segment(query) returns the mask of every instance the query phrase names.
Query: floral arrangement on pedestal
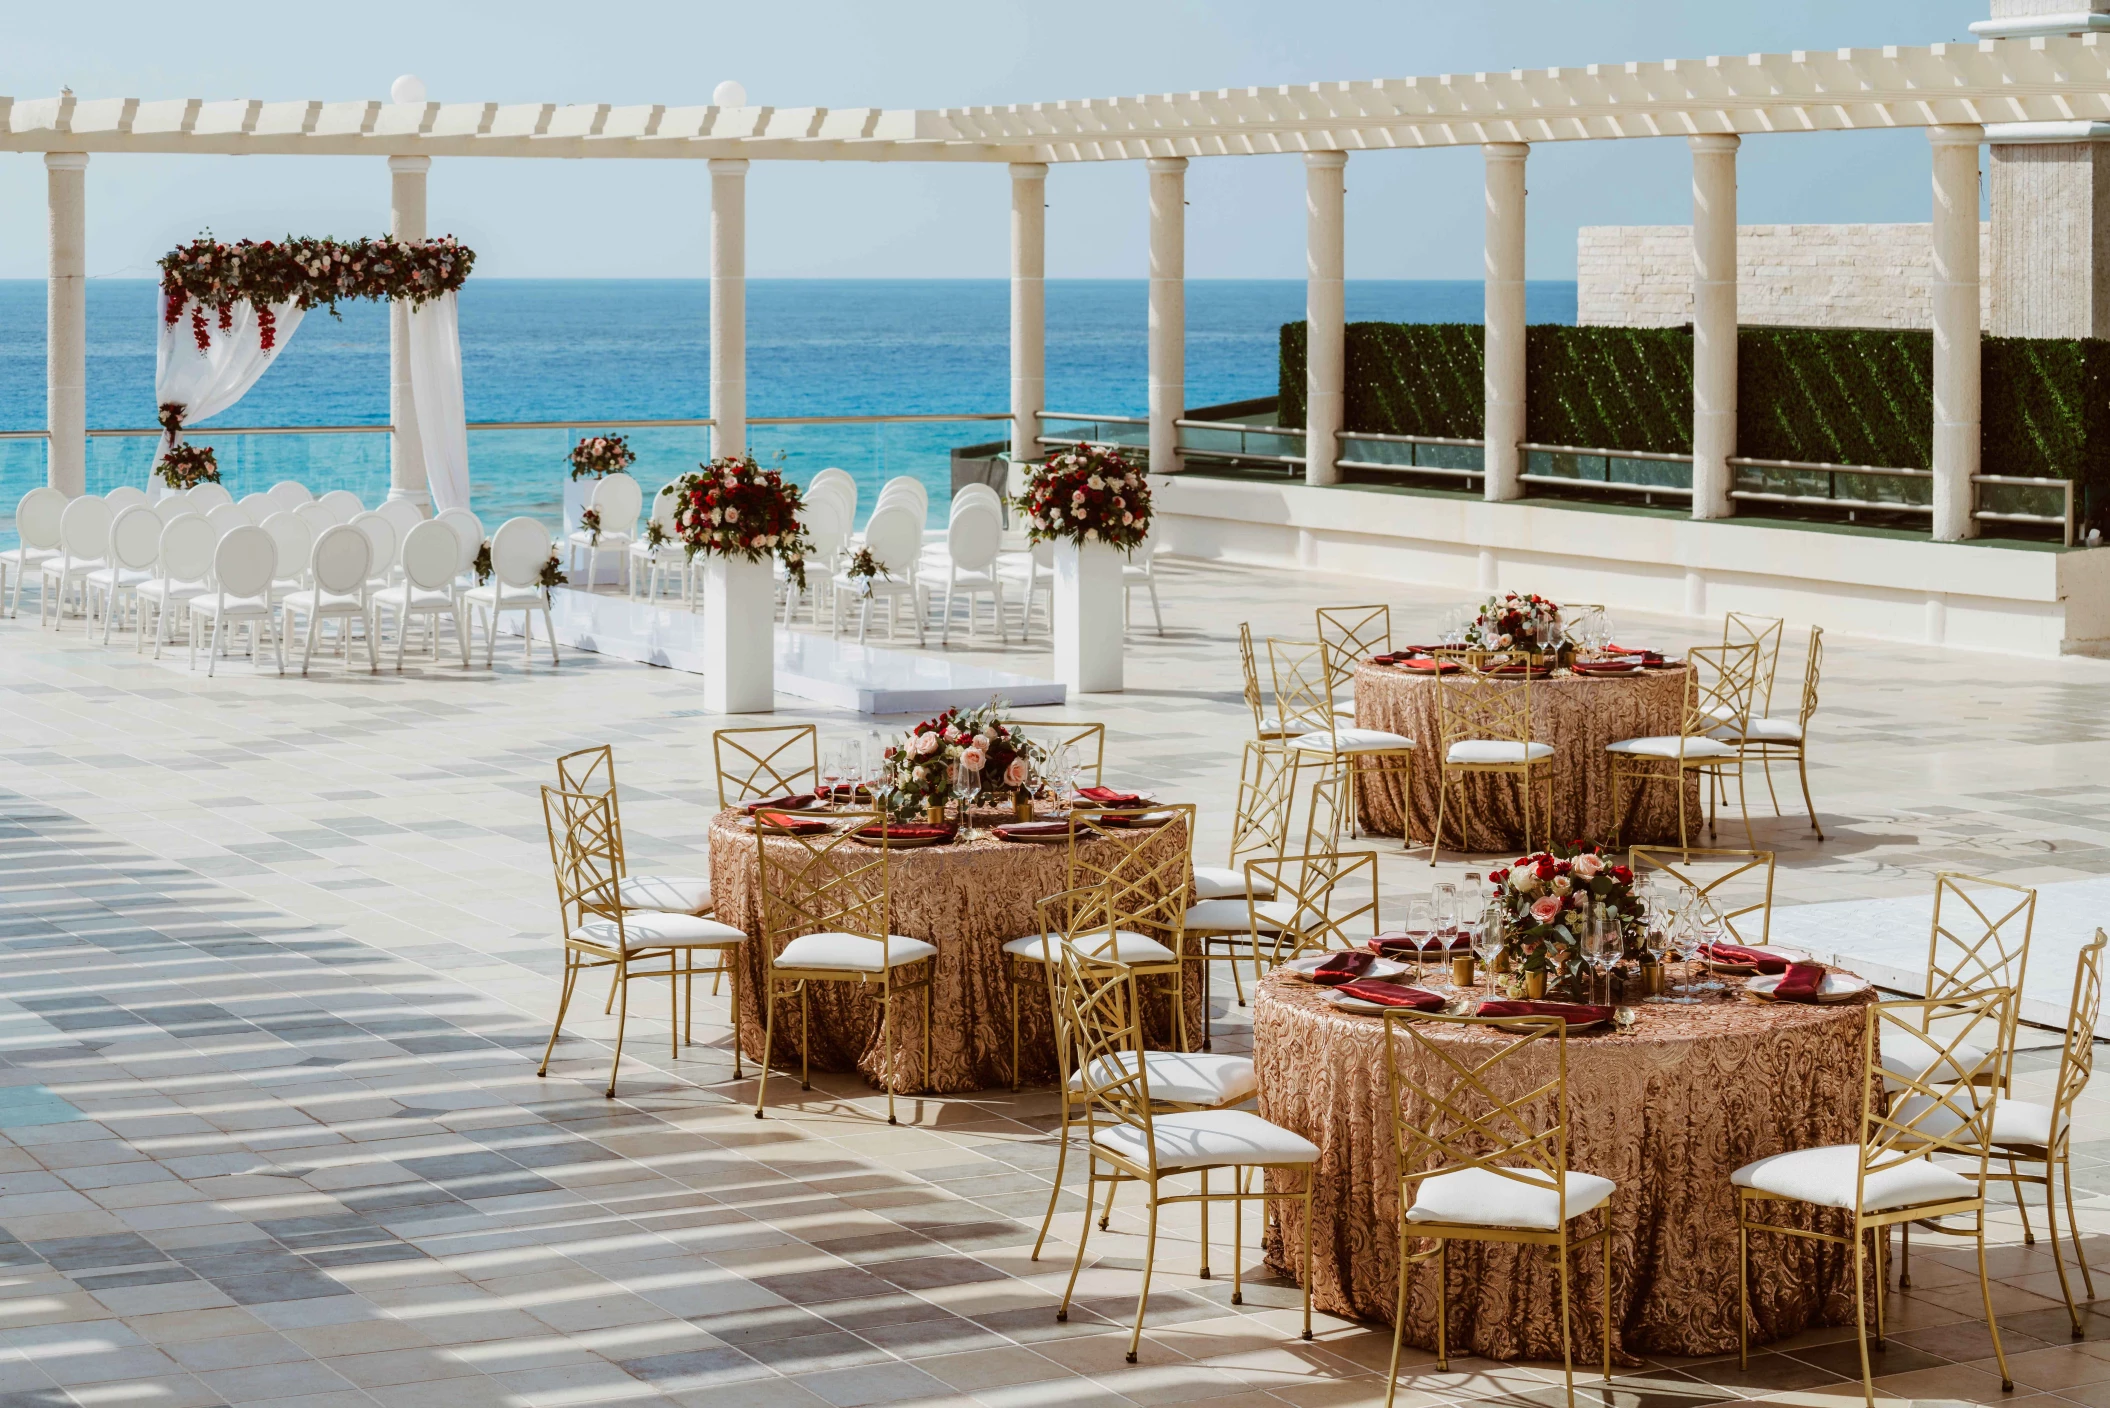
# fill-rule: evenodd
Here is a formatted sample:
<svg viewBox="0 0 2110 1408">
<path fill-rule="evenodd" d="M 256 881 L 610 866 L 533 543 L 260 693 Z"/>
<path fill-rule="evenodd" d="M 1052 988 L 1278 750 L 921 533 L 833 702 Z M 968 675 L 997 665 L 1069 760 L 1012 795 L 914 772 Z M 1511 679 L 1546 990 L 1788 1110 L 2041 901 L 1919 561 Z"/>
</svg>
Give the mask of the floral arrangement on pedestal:
<svg viewBox="0 0 2110 1408">
<path fill-rule="evenodd" d="M 621 471 L 636 462 L 636 454 L 628 445 L 625 435 L 586 436 L 568 453 L 572 479 L 603 476 Z"/>
<path fill-rule="evenodd" d="M 1149 534 L 1152 498 L 1145 478 L 1117 449 L 1099 445 L 1078 445 L 1050 455 L 1045 462 L 1031 469 L 1025 491 L 1014 503 L 1026 519 L 1028 537 L 1033 543 L 1065 540 L 1081 544 L 1102 542 L 1124 551 L 1133 551 Z"/>
<path fill-rule="evenodd" d="M 1556 637 L 1561 624 L 1562 608 L 1558 603 L 1538 595 L 1507 592 L 1483 602 L 1474 619 L 1465 626 L 1463 644 L 1483 650 L 1517 649 L 1536 652 L 1541 631 Z"/>
<path fill-rule="evenodd" d="M 202 483 L 219 483 L 222 475 L 217 467 L 215 453 L 211 447 L 188 444 L 175 444 L 164 449 L 153 470 L 171 490 L 188 489 Z"/>
<path fill-rule="evenodd" d="M 870 597 L 873 580 L 882 578 L 892 580 L 890 571 L 865 547 L 860 547 L 850 560 L 845 572 L 846 576 L 857 585 L 857 596 Z"/>
<path fill-rule="evenodd" d="M 699 553 L 741 557 L 756 563 L 773 556 L 783 562 L 791 578 L 804 588 L 806 556 L 812 546 L 798 517 L 803 504 L 798 487 L 785 481 L 779 470 L 761 468 L 751 455 L 716 458 L 678 480 L 674 527 L 692 560 Z"/>
<path fill-rule="evenodd" d="M 898 814 L 911 814 L 954 798 L 954 771 L 963 759 L 980 769 L 981 785 L 976 797 L 1017 792 L 1029 784 L 1033 763 L 1042 756 L 1042 747 L 1019 732 L 1003 712 L 1007 705 L 1002 699 L 968 710 L 952 709 L 916 725 L 884 751 L 884 784 L 890 791 L 889 807 Z"/>
<path fill-rule="evenodd" d="M 1491 904 L 1507 924 L 1507 948 L 1514 957 L 1512 967 L 1524 973 L 1545 972 L 1548 983 L 1579 977 L 1583 971 L 1581 948 L 1592 906 L 1602 906 L 1630 942 L 1637 937 L 1645 916 L 1632 888 L 1633 873 L 1627 866 L 1607 859 L 1598 847 L 1579 845 L 1534 853 L 1489 873 Z"/>
<path fill-rule="evenodd" d="M 291 301 L 304 311 L 321 305 L 338 317 L 337 302 L 352 299 L 407 300 L 414 306 L 459 290 L 469 276 L 476 255 L 450 235 L 411 244 L 391 237 L 345 241 L 290 236 L 281 241 L 222 243 L 206 235 L 167 253 L 160 261 L 164 323 L 174 325 L 189 304 L 192 333 L 201 352 L 210 349 L 213 321 L 222 333 L 231 330 L 234 304 L 247 300 L 256 309 L 261 345 L 268 352 L 276 343 L 274 306 Z"/>
</svg>

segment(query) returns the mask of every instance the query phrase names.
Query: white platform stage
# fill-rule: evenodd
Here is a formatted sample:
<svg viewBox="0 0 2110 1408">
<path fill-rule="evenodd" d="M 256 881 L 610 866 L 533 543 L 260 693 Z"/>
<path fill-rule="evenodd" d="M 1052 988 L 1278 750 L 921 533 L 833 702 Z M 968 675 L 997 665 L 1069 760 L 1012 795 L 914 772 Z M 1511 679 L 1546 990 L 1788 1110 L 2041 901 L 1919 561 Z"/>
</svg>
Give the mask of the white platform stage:
<svg viewBox="0 0 2110 1408">
<path fill-rule="evenodd" d="M 781 629 L 776 632 L 775 685 L 778 692 L 821 704 L 868 714 L 935 714 L 950 706 L 973 707 L 998 696 L 1019 707 L 1065 704 L 1067 691 L 1062 683 L 922 654 Z M 558 588 L 552 592 L 552 617 L 559 643 L 564 647 L 696 674 L 704 673 L 704 617 L 681 607 L 658 606 L 614 596 Z M 504 633 L 518 635 L 519 615 L 507 615 Z"/>
</svg>

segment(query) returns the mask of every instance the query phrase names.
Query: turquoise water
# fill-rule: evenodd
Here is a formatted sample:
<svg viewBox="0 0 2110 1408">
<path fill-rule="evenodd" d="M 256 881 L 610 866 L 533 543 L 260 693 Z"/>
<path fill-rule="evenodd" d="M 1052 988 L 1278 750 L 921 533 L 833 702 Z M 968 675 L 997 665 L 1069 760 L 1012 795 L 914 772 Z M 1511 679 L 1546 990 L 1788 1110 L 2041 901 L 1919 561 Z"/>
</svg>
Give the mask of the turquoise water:
<svg viewBox="0 0 2110 1408">
<path fill-rule="evenodd" d="M 748 286 L 748 409 L 750 416 L 1004 412 L 1008 406 L 1008 285 L 1002 280 L 754 280 Z M 708 282 L 472 279 L 460 296 L 467 415 L 471 421 L 702 417 L 708 414 Z M 387 423 L 387 318 L 380 305 L 346 305 L 341 321 L 311 312 L 272 368 L 241 402 L 216 419 L 227 425 L 378 425 Z M 1144 281 L 1054 281 L 1047 285 L 1048 409 L 1097 414 L 1142 414 L 1146 406 L 1147 289 Z M 1301 281 L 1195 281 L 1188 283 L 1187 404 L 1196 407 L 1275 393 L 1279 325 L 1303 317 Z M 860 479 L 866 505 L 887 476 L 912 473 L 948 496 L 950 447 L 1006 438 L 1002 422 L 852 427 L 750 427 L 750 446 L 765 462 L 778 455 L 797 481 L 832 463 Z M 155 291 L 149 280 L 93 280 L 88 287 L 88 424 L 97 427 L 152 427 Z M 215 445 L 229 490 L 239 496 L 291 477 L 315 490 L 348 487 L 372 504 L 387 492 L 386 435 L 218 437 L 202 425 L 192 438 Z M 555 519 L 573 433 L 471 431 L 472 504 L 489 525 L 520 512 Z M 40 280 L 0 282 L 0 430 L 41 428 L 45 401 L 45 286 Z M 1345 298 L 1350 320 L 1479 321 L 1482 295 L 1479 283 L 1350 281 Z M 707 429 L 631 431 L 648 489 L 708 456 Z M 42 441 L 0 441 L 0 540 L 13 545 L 13 504 L 45 475 Z M 151 439 L 91 439 L 89 489 L 145 482 Z M 1574 322 L 1574 283 L 1532 283 L 1526 297 L 1532 322 Z"/>
</svg>

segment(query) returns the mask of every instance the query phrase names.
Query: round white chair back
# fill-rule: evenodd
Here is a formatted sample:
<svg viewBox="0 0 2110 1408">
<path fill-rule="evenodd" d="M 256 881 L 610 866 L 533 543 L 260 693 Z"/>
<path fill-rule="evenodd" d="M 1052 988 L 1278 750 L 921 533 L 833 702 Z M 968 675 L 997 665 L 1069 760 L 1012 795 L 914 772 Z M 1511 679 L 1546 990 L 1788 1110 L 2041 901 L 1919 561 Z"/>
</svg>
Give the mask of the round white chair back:
<svg viewBox="0 0 2110 1408">
<path fill-rule="evenodd" d="M 212 567 L 219 536 L 204 516 L 192 513 L 179 516 L 166 524 L 161 533 L 158 546 L 159 572 L 162 577 L 179 582 L 199 582 L 204 580 Z"/>
<path fill-rule="evenodd" d="M 850 522 L 838 494 L 824 493 L 804 501 L 802 522 L 813 543 L 812 559 L 826 564 L 840 549 L 850 534 Z"/>
<path fill-rule="evenodd" d="M 271 498 L 282 508 L 288 510 L 297 509 L 300 505 L 314 501 L 314 497 L 311 491 L 304 485 L 296 481 L 287 480 L 275 483 L 268 492 Z"/>
<path fill-rule="evenodd" d="M 468 571 L 481 549 L 485 537 L 482 523 L 470 509 L 451 508 L 440 512 L 435 521 L 446 524 L 454 533 L 458 541 L 460 553 L 458 571 Z"/>
<path fill-rule="evenodd" d="M 316 588 L 331 595 L 348 596 L 362 591 L 369 577 L 373 556 L 372 546 L 366 534 L 351 525 L 333 524 L 316 537 L 309 561 Z"/>
<path fill-rule="evenodd" d="M 339 525 L 340 521 L 331 507 L 318 501 L 299 505 L 293 511 L 310 529 L 318 538 L 328 528 Z"/>
<path fill-rule="evenodd" d="M 947 533 L 947 553 L 957 569 L 982 573 L 990 569 L 1001 547 L 1001 521 L 993 507 L 974 506 L 953 513 Z"/>
<path fill-rule="evenodd" d="M 200 513 L 209 513 L 212 508 L 234 502 L 232 494 L 221 483 L 206 482 L 193 486 L 187 491 L 191 505 Z"/>
<path fill-rule="evenodd" d="M 371 549 L 370 576 L 381 577 L 394 565 L 399 535 L 394 524 L 380 513 L 368 511 L 355 516 L 348 525 L 368 538 Z"/>
<path fill-rule="evenodd" d="M 283 511 L 268 518 L 262 526 L 276 546 L 279 579 L 291 579 L 303 574 L 311 554 L 315 535 L 309 525 L 295 513 Z"/>
<path fill-rule="evenodd" d="M 661 487 L 656 493 L 653 500 L 650 521 L 658 523 L 671 537 L 674 527 L 675 517 L 679 502 L 679 494 L 676 484 L 670 483 Z"/>
<path fill-rule="evenodd" d="M 881 491 L 882 498 L 891 491 L 904 491 L 912 493 L 928 514 L 928 490 L 921 480 L 908 475 L 897 475 L 887 481 Z"/>
<path fill-rule="evenodd" d="M 262 527 L 246 523 L 232 529 L 220 539 L 213 553 L 213 571 L 221 591 L 231 598 L 263 597 L 269 589 L 277 567 L 278 553 L 272 534 Z M 298 523 L 288 515 L 287 521 Z"/>
<path fill-rule="evenodd" d="M 389 499 L 379 505 L 375 511 L 387 518 L 396 529 L 399 538 L 425 518 L 414 503 L 403 499 Z"/>
<path fill-rule="evenodd" d="M 401 559 L 405 577 L 412 586 L 422 591 L 441 591 L 446 589 L 459 570 L 459 541 L 448 524 L 436 520 L 418 524 L 402 542 Z"/>
<path fill-rule="evenodd" d="M 549 531 L 539 520 L 523 516 L 510 519 L 501 525 L 491 539 L 493 574 L 499 584 L 513 588 L 538 587 L 541 570 L 552 552 Z"/>
<path fill-rule="evenodd" d="M 838 495 L 845 499 L 846 519 L 854 522 L 858 488 L 853 476 L 838 467 L 828 467 L 818 472 L 809 485 L 807 491 L 808 496 L 826 493 Z"/>
<path fill-rule="evenodd" d="M 108 501 L 99 497 L 84 496 L 68 501 L 60 516 L 60 545 L 69 557 L 81 560 L 100 560 L 106 551 L 113 515 Z"/>
<path fill-rule="evenodd" d="M 62 491 L 48 486 L 38 486 L 26 492 L 18 503 L 16 514 L 17 530 L 23 545 L 28 548 L 44 551 L 56 550 L 60 544 L 60 521 L 69 500 Z"/>
<path fill-rule="evenodd" d="M 592 505 L 600 514 L 602 532 L 634 536 L 642 502 L 642 490 L 636 479 L 627 473 L 617 472 L 602 477 L 592 495 Z"/>
<path fill-rule="evenodd" d="M 145 506 L 148 502 L 148 496 L 144 490 L 131 485 L 120 485 L 110 490 L 104 497 L 111 507 L 114 514 L 121 514 L 125 509 L 136 506 Z"/>
<path fill-rule="evenodd" d="M 274 513 L 284 511 L 286 507 L 268 493 L 258 492 L 243 496 L 235 505 L 248 517 L 250 522 L 260 525 Z"/>
<path fill-rule="evenodd" d="M 137 571 L 151 570 L 157 560 L 162 524 L 160 517 L 149 507 L 142 503 L 127 507 L 117 514 L 110 528 L 106 559 L 116 568 Z"/>
<path fill-rule="evenodd" d="M 970 482 L 962 485 L 952 498 L 950 505 L 950 513 L 955 516 L 965 508 L 972 506 L 986 506 L 1001 511 L 1002 504 L 1001 497 L 992 486 L 981 482 Z"/>
<path fill-rule="evenodd" d="M 922 548 L 922 525 L 919 517 L 907 505 L 897 504 L 877 507 L 866 528 L 865 544 L 875 559 L 893 574 L 896 581 L 904 580 L 916 564 Z"/>
<path fill-rule="evenodd" d="M 176 518 L 198 512 L 191 505 L 187 497 L 187 491 L 176 491 L 150 505 L 164 523 L 171 522 Z"/>
<path fill-rule="evenodd" d="M 235 528 L 245 525 L 255 526 L 244 511 L 232 503 L 213 505 L 205 515 L 218 537 L 223 537 Z"/>
<path fill-rule="evenodd" d="M 316 501 L 331 511 L 337 523 L 348 523 L 364 510 L 364 505 L 357 495 L 349 490 L 339 489 L 328 491 Z"/>
</svg>

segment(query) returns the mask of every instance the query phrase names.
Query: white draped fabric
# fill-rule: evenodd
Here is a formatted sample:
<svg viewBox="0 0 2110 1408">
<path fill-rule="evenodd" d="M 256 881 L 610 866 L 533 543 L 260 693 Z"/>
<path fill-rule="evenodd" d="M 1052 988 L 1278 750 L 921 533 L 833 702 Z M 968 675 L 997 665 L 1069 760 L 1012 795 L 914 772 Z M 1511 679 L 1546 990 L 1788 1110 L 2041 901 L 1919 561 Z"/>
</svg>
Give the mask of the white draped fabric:
<svg viewBox="0 0 2110 1408">
<path fill-rule="evenodd" d="M 409 317 L 409 371 L 417 429 L 425 460 L 427 481 L 434 511 L 471 507 L 464 399 L 456 295 L 451 292 L 412 308 Z"/>
<path fill-rule="evenodd" d="M 182 422 L 187 427 L 229 408 L 245 394 L 285 347 L 303 317 L 302 310 L 291 300 L 273 307 L 276 326 L 273 350 L 264 350 L 255 307 L 246 300 L 233 304 L 229 329 L 220 329 L 217 312 L 208 306 L 202 310 L 210 332 L 210 347 L 200 350 L 194 338 L 191 318 L 196 301 L 187 301 L 174 323 L 161 322 L 157 343 L 155 405 L 173 402 L 183 405 Z M 149 495 L 158 499 L 166 488 L 157 475 L 149 474 Z"/>
</svg>

